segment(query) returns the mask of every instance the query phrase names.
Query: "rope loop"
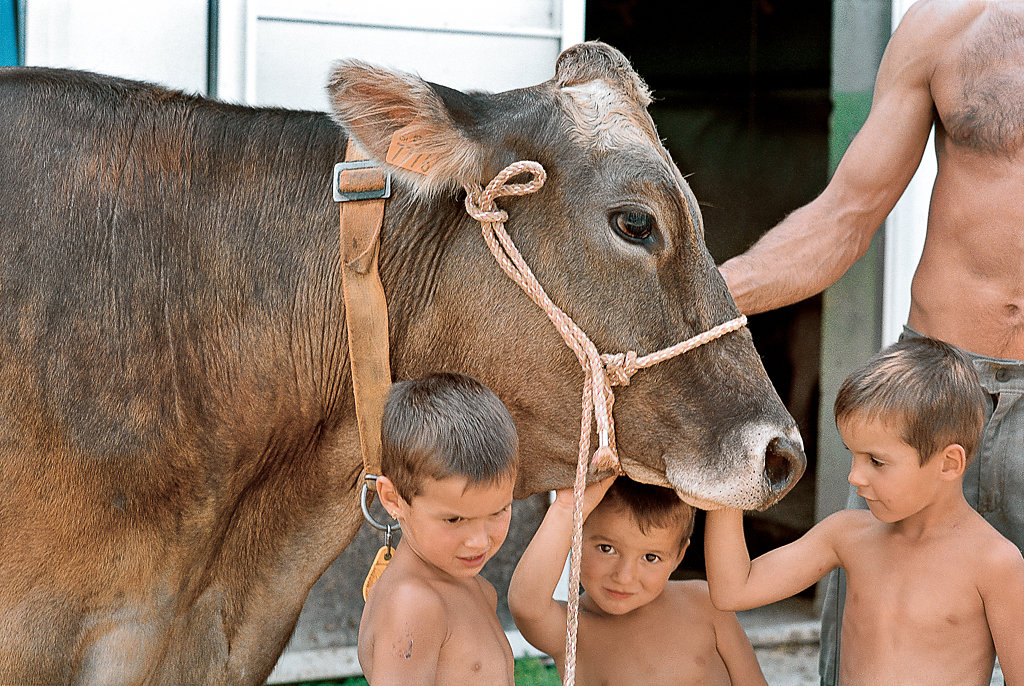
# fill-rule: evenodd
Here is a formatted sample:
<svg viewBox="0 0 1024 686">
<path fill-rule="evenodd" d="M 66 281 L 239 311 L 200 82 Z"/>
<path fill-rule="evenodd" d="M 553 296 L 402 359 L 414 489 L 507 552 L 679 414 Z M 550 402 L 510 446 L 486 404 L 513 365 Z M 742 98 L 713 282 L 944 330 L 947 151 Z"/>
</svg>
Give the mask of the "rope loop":
<svg viewBox="0 0 1024 686">
<path fill-rule="evenodd" d="M 465 200 L 465 204 L 467 211 L 473 218 L 482 223 L 504 223 L 508 217 L 507 212 L 498 209 L 492 199 L 484 200 L 483 195 L 483 190 L 479 186 L 474 189 L 467 188 L 467 194 Z"/>
<path fill-rule="evenodd" d="M 497 208 L 494 202 L 495 198 L 530 194 L 540 189 L 546 181 L 546 172 L 540 163 L 524 160 L 508 165 L 483 188 L 478 185 L 465 185 L 467 195 L 465 201 L 468 214 L 482 223 L 504 223 L 508 217 L 506 212 Z M 508 180 L 524 173 L 529 173 L 532 177 L 528 182 L 509 184 Z"/>
</svg>

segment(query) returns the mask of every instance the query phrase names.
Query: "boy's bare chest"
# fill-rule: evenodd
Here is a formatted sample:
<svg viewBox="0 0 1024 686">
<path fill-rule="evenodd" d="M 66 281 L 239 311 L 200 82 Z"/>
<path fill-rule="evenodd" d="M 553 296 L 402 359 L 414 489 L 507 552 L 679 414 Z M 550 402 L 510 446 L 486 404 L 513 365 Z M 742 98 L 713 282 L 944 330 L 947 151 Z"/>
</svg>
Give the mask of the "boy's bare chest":
<svg viewBox="0 0 1024 686">
<path fill-rule="evenodd" d="M 622 686 L 632 684 L 671 684 L 675 686 L 727 686 L 730 682 L 727 670 L 717 650 L 712 624 L 694 621 L 685 614 L 652 618 L 645 622 L 628 622 L 617 618 L 586 621 L 581 616 L 577 668 L 577 682 L 582 686 Z"/>
<path fill-rule="evenodd" d="M 936 69 L 931 82 L 933 96 L 941 126 L 938 134 L 946 136 L 949 142 L 979 153 L 1011 155 L 1024 147 L 1024 61 L 1024 5 L 1009 5 L 986 12 L 965 34 L 962 41 L 952 46 Z"/>
<path fill-rule="evenodd" d="M 942 677 L 932 683 L 972 683 L 972 678 L 991 668 L 992 642 L 983 605 L 974 581 L 976 572 L 970 561 L 955 549 L 937 546 L 932 550 L 913 551 L 877 549 L 858 564 L 847 564 L 847 590 L 842 629 L 841 668 L 861 674 L 916 677 L 931 670 Z"/>
<path fill-rule="evenodd" d="M 476 594 L 459 594 L 448 599 L 448 623 L 447 632 L 439 654 L 437 675 L 439 684 L 514 684 L 514 661 L 510 646 L 495 612 L 484 599 Z"/>
</svg>

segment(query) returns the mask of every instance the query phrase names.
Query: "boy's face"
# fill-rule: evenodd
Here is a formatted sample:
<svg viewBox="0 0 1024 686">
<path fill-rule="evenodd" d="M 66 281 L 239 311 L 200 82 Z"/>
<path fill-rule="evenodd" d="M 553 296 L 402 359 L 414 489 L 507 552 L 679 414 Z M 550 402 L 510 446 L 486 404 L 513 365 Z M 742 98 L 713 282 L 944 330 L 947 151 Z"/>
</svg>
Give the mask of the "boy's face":
<svg viewBox="0 0 1024 686">
<path fill-rule="evenodd" d="M 918 451 L 903 441 L 894 426 L 887 422 L 854 414 L 840 423 L 839 429 L 845 443 L 852 455 L 852 463 L 848 481 L 866 501 L 872 514 L 881 521 L 889 523 L 898 522 L 920 511 L 933 500 L 941 484 L 940 473 L 942 460 L 938 455 L 921 466 Z"/>
<path fill-rule="evenodd" d="M 607 507 L 599 507 L 585 520 L 581 566 L 581 581 L 589 599 L 608 615 L 623 615 L 651 602 L 661 594 L 671 574 L 681 560 L 687 544 L 680 546 L 680 532 L 676 527 L 650 528 L 644 534 L 628 513 Z"/>
<path fill-rule="evenodd" d="M 510 523 L 514 478 L 510 477 L 492 485 L 467 486 L 467 479 L 460 477 L 453 477 L 440 480 L 427 480 L 410 504 L 398 496 L 398 519 L 402 528 L 402 542 L 410 546 L 421 559 L 443 572 L 458 578 L 467 578 L 476 575 L 499 548 L 505 539 Z"/>
</svg>

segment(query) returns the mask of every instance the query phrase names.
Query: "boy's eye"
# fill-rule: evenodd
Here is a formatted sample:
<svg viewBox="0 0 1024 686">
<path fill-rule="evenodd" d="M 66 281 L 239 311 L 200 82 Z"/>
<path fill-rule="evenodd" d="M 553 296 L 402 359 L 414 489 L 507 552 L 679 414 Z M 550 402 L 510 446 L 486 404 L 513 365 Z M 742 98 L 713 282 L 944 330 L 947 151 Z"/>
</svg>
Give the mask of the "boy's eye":
<svg viewBox="0 0 1024 686">
<path fill-rule="evenodd" d="M 601 552 L 607 554 L 613 552 L 613 547 L 608 544 L 598 544 L 597 549 Z"/>
<path fill-rule="evenodd" d="M 511 503 L 505 507 L 501 510 L 493 514 L 492 517 L 500 517 L 510 512 L 512 507 Z"/>
<path fill-rule="evenodd" d="M 873 457 L 869 459 L 871 460 L 870 461 L 873 466 L 879 467 L 884 465 L 885 463 Z"/>
<path fill-rule="evenodd" d="M 649 553 L 644 556 L 646 561 L 649 563 L 655 563 L 661 560 L 660 556 L 652 553 Z"/>
<path fill-rule="evenodd" d="M 450 524 L 456 524 L 462 521 L 461 517 L 455 516 L 457 517 L 450 517 L 445 519 L 444 521 Z"/>
</svg>

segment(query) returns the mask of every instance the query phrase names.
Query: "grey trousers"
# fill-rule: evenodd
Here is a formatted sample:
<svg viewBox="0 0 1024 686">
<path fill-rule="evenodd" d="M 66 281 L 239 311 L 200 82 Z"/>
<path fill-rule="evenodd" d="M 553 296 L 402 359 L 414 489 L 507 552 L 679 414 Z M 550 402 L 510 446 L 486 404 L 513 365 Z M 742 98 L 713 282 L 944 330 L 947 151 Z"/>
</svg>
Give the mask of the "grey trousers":
<svg viewBox="0 0 1024 686">
<path fill-rule="evenodd" d="M 1024 550 L 1024 416 L 1024 361 L 989 358 L 964 351 L 973 362 L 981 383 L 987 393 L 987 418 L 977 455 L 964 473 L 964 493 L 967 500 L 996 530 Z M 836 686 L 838 678 L 842 617 L 846 588 L 845 572 L 839 569 L 829 575 L 822 610 L 821 640 L 819 658 L 819 674 L 821 686 Z M 851 487 L 847 504 L 848 508 L 866 509 L 866 504 Z M 901 338 L 921 336 L 905 326 Z"/>
</svg>

